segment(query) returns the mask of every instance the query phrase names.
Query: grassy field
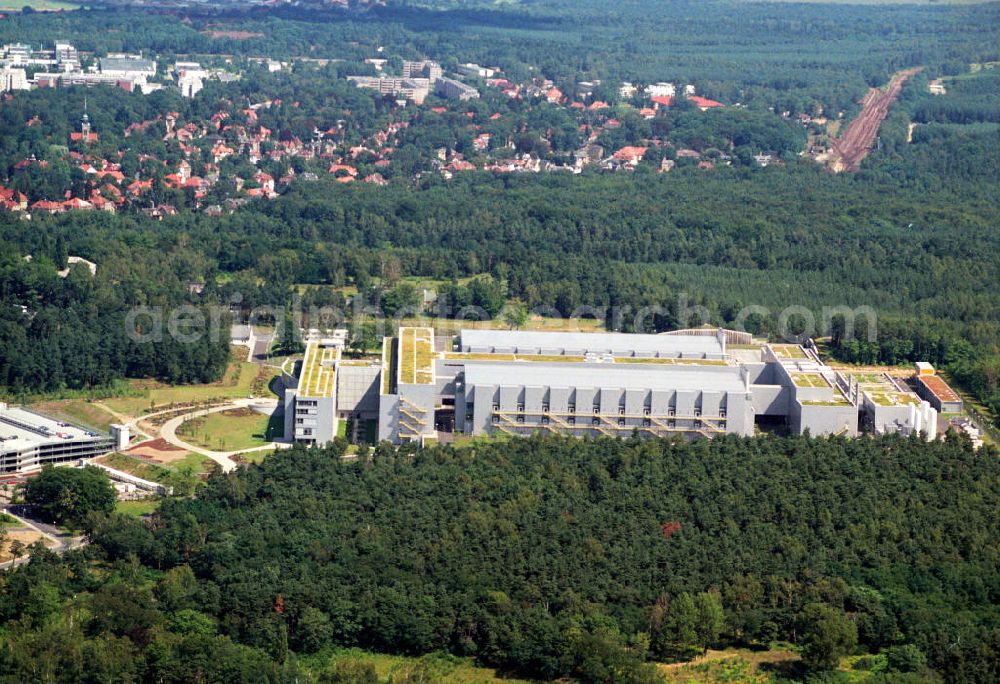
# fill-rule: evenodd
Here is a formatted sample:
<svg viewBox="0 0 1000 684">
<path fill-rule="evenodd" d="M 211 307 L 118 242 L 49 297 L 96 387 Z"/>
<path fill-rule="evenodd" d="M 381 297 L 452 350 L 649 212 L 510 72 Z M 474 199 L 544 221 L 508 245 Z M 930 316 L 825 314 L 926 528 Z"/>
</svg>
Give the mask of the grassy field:
<svg viewBox="0 0 1000 684">
<path fill-rule="evenodd" d="M 669 684 L 717 683 L 764 684 L 776 681 L 788 675 L 790 670 L 794 668 L 800 656 L 788 648 L 776 648 L 768 650 L 730 649 L 718 651 L 710 650 L 704 655 L 686 663 L 668 664 L 660 665 L 661 672 Z"/>
<path fill-rule="evenodd" d="M 107 466 L 130 474 L 143 479 L 158 482 L 164 482 L 171 473 L 171 469 L 163 465 L 157 464 L 121 453 L 112 453 L 94 460 Z"/>
<path fill-rule="evenodd" d="M 160 499 L 154 498 L 149 498 L 133 501 L 117 501 L 115 510 L 120 513 L 135 517 L 141 517 L 150 514 L 156 510 L 160 503 Z"/>
<path fill-rule="evenodd" d="M 262 463 L 267 457 L 271 456 L 274 452 L 265 449 L 265 450 L 254 451 L 234 456 L 233 460 L 240 463 L 257 464 Z"/>
<path fill-rule="evenodd" d="M 502 677 L 494 669 L 477 666 L 471 658 L 459 658 L 442 654 L 430 654 L 419 658 L 370 653 L 356 649 L 347 649 L 334 652 L 323 652 L 302 658 L 303 664 L 314 673 L 318 673 L 333 663 L 344 660 L 372 665 L 381 681 L 391 677 L 392 681 L 425 681 L 443 684 L 529 684 L 530 680 Z"/>
<path fill-rule="evenodd" d="M 268 367 L 259 367 L 252 363 L 243 361 L 234 361 L 228 368 L 224 377 L 216 383 L 170 386 L 150 380 L 136 380 L 129 382 L 132 386 L 143 390 L 143 395 L 107 399 L 102 402 L 112 409 L 121 413 L 134 416 L 147 412 L 153 407 L 160 407 L 175 404 L 192 404 L 220 400 L 249 397 L 255 389 L 262 394 L 266 392 L 271 379 L 279 373 L 276 369 Z"/>
<path fill-rule="evenodd" d="M 405 318 L 400 321 L 400 326 L 411 327 L 418 327 L 429 326 L 434 328 L 436 335 L 456 334 L 463 329 L 491 329 L 506 330 L 510 328 L 499 321 L 483 321 L 483 322 L 426 317 L 424 318 Z M 531 316 L 520 330 L 588 332 L 604 332 L 604 327 L 603 321 L 589 318 L 549 318 L 538 316 Z"/>
<path fill-rule="evenodd" d="M 32 405 L 31 408 L 52 417 L 81 425 L 97 431 L 108 432 L 110 424 L 117 422 L 116 417 L 97 404 L 79 399 L 71 399 L 69 400 L 47 401 Z"/>
<path fill-rule="evenodd" d="M 68 2 L 64 2 L 57 0 L 0 0 L 0 11 L 7 11 L 20 10 L 26 6 L 30 7 L 37 11 L 51 11 L 72 10 L 79 9 L 80 5 Z"/>
<path fill-rule="evenodd" d="M 405 328 L 401 330 L 400 346 L 401 352 L 399 361 L 401 370 L 399 379 L 399 383 L 416 384 L 428 384 L 433 382 L 433 332 L 423 328 Z"/>
<path fill-rule="evenodd" d="M 447 684 L 528 684 L 529 680 L 506 677 L 493 669 L 479 666 L 470 658 L 460 658 L 438 653 L 419 657 L 409 657 L 372 653 L 356 649 L 342 649 L 305 656 L 299 661 L 312 673 L 317 674 L 333 664 L 342 661 L 371 665 L 380 680 L 406 680 L 410 678 Z M 798 672 L 800 657 L 791 645 L 777 644 L 774 648 L 758 650 L 742 649 L 710 650 L 704 655 L 689 662 L 673 664 L 662 664 L 658 667 L 667 684 L 767 684 L 786 680 Z M 852 657 L 842 659 L 839 670 L 841 681 L 864 682 L 884 668 L 884 656 Z"/>
<path fill-rule="evenodd" d="M 211 414 L 184 422 L 177 431 L 179 437 L 192 444 L 213 450 L 228 451 L 239 450 L 266 445 L 283 434 L 283 421 L 279 418 L 270 417 L 249 409 L 235 409 Z"/>
<path fill-rule="evenodd" d="M 169 465 L 138 458 L 122 453 L 111 453 L 96 460 L 101 463 L 108 466 L 147 480 L 167 484 L 174 473 L 189 467 L 197 474 L 209 473 L 215 467 L 213 462 L 197 454 L 190 453 L 180 459 L 172 461 Z"/>
</svg>

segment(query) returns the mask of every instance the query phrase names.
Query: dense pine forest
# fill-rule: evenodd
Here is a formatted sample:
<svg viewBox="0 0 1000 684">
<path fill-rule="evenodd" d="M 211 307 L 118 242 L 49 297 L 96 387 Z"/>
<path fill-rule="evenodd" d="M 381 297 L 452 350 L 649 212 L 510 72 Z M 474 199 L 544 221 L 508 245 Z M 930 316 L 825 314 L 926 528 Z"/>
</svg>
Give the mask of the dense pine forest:
<svg viewBox="0 0 1000 684">
<path fill-rule="evenodd" d="M 0 654 L 0 681 L 307 681 L 295 657 L 339 645 L 415 655 L 441 649 L 534 678 L 572 676 L 588 682 L 657 680 L 647 660 L 683 659 L 709 646 L 792 640 L 804 645 L 803 677 L 850 652 L 891 652 L 902 670 L 880 681 L 996 682 L 1000 661 L 998 543 L 995 514 L 1000 502 L 1000 464 L 994 452 L 974 452 L 959 438 L 933 443 L 891 436 L 873 439 L 729 438 L 697 442 L 535 438 L 463 448 L 380 449 L 357 462 L 341 461 L 344 446 L 291 450 L 230 475 L 213 476 L 196 498 L 167 501 L 150 521 L 96 515 L 88 521 L 93 547 L 58 558 L 37 548 L 31 564 L 0 578 L 0 621 L 7 626 Z"/>
<path fill-rule="evenodd" d="M 89 398 L 121 390 L 125 378 L 155 378 L 174 385 L 218 380 L 229 362 L 229 327 L 259 307 L 332 306 L 347 312 L 357 351 L 379 346 L 371 320 L 416 312 L 448 317 L 469 306 L 495 318 L 508 301 L 549 316 L 586 312 L 610 329 L 635 331 L 640 307 L 659 306 L 645 332 L 709 322 L 779 339 L 786 306 L 804 307 L 817 324 L 793 317 L 791 333 L 830 338 L 822 349 L 844 363 L 901 365 L 930 360 L 995 416 L 1000 416 L 1000 184 L 1000 6 L 884 6 L 631 0 L 542 0 L 509 4 L 427 0 L 340 12 L 309 3 L 278 8 L 96 9 L 75 12 L 7 14 L 0 21 L 0 43 L 71 41 L 86 54 L 151 51 L 161 67 L 186 58 L 241 74 L 239 81 L 208 80 L 199 96 L 73 87 L 18 92 L 0 99 L 0 184 L 34 201 L 82 196 L 96 188 L 86 165 L 112 159 L 123 177 L 106 199 L 142 177 L 150 187 L 116 212 L 0 213 L 0 399 L 17 401 L 70 392 Z M 368 668 L 340 657 L 349 648 L 411 656 L 442 652 L 532 680 L 660 682 L 658 664 L 688 660 L 708 648 L 793 646 L 802 660 L 769 674 L 773 681 L 854 682 L 861 674 L 834 671 L 843 655 L 876 658 L 886 666 L 864 680 L 873 684 L 1000 682 L 1000 459 L 952 434 L 934 443 L 902 438 L 728 437 L 712 441 L 523 439 L 425 448 L 363 447 L 355 460 L 340 441 L 325 449 L 294 447 L 200 485 L 194 497 L 169 497 L 147 518 L 108 513 L 107 483 L 90 470 L 83 476 L 101 496 L 101 511 L 70 522 L 85 529 L 90 544 L 61 555 L 34 546 L 30 563 L 0 574 L 0 682 L 385 682 Z M 407 59 L 433 57 L 450 72 L 465 61 L 500 67 L 511 81 L 547 80 L 569 96 L 586 79 L 609 110 L 604 115 L 485 87 L 479 100 L 406 107 L 346 83 L 345 74 L 375 74 L 367 59 L 384 52 L 391 71 Z M 209 157 L 228 127 L 270 131 L 272 147 L 333 130 L 340 155 L 393 127 L 395 150 L 383 160 L 363 149 L 352 162 L 360 179 L 377 174 L 382 183 L 342 183 L 329 160 L 231 154 L 206 165 L 221 180 L 202 195 L 163 182 L 186 159 Z M 809 147 L 830 142 L 818 119 L 850 121 L 866 91 L 914 65 L 925 69 L 907 82 L 858 173 L 834 174 L 809 158 Z M 501 149 L 566 165 L 596 126 L 606 150 L 664 140 L 628 172 L 539 173 L 439 172 L 439 149 L 477 160 Z M 649 98 L 621 96 L 621 82 L 690 84 L 726 106 L 702 112 L 688 102 L 643 116 Z M 165 333 L 135 311 L 187 312 L 202 333 L 191 343 Z M 273 196 L 230 205 L 235 178 L 253 180 L 257 171 L 288 180 Z M 165 113 L 209 132 L 182 148 L 168 138 Z M 878 330 L 856 327 L 824 309 L 874 308 Z M 85 104 L 98 139 L 86 148 L 71 142 Z M 318 60 L 268 71 L 259 58 Z M 436 288 L 437 300 L 424 308 L 418 285 Z M 942 77 L 947 95 L 930 95 L 929 83 Z M 434 681 L 431 676 L 407 676 L 392 683 Z"/>
</svg>

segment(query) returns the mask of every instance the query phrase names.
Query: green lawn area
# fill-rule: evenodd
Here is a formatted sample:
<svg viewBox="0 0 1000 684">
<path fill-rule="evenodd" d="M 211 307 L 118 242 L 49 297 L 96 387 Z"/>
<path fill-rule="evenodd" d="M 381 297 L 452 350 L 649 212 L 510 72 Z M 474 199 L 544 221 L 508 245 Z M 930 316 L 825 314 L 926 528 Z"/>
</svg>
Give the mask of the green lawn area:
<svg viewBox="0 0 1000 684">
<path fill-rule="evenodd" d="M 712 650 L 688 662 L 659 665 L 660 671 L 667 683 L 701 684 L 744 683 L 763 684 L 782 680 L 780 676 L 800 659 L 798 655 L 790 646 L 765 650 L 736 649 Z"/>
<path fill-rule="evenodd" d="M 460 658 L 438 653 L 417 657 L 400 656 L 372 653 L 356 649 L 345 649 L 332 652 L 325 651 L 300 659 L 307 668 L 317 674 L 333 663 L 343 660 L 372 665 L 380 680 L 407 681 L 412 677 L 416 681 L 425 681 L 443 684 L 529 684 L 529 680 L 503 677 L 493 669 L 477 666 L 471 658 Z"/>
<path fill-rule="evenodd" d="M 107 399 L 102 402 L 119 413 L 136 416 L 149 411 L 152 406 L 163 406 L 173 404 L 190 404 L 237 398 L 245 398 L 251 395 L 256 384 L 259 394 L 267 393 L 270 379 L 279 373 L 275 368 L 261 367 L 249 362 L 237 361 L 230 364 L 223 379 L 215 383 L 171 386 L 149 380 L 131 380 L 130 385 L 143 391 L 142 396 L 132 396 Z"/>
<path fill-rule="evenodd" d="M 189 443 L 209 449 L 221 451 L 233 451 L 266 445 L 283 434 L 283 418 L 268 416 L 249 409 L 233 409 L 207 415 L 184 422 L 177 431 L 179 436 Z"/>
<path fill-rule="evenodd" d="M 792 644 L 779 642 L 766 649 L 729 648 L 724 650 L 712 650 L 687 662 L 658 665 L 666 684 L 765 684 L 789 681 L 791 677 L 798 681 L 797 675 L 800 661 L 799 648 Z M 882 654 L 847 656 L 841 659 L 835 674 L 835 681 L 846 684 L 861 683 L 880 676 L 886 669 L 886 656 Z"/>
<path fill-rule="evenodd" d="M 0 528 L 9 527 L 19 527 L 21 524 L 17 519 L 10 515 L 6 513 L 0 513 Z"/>
<path fill-rule="evenodd" d="M 167 467 L 176 470 L 187 468 L 191 468 L 197 473 L 206 473 L 214 470 L 216 466 L 214 462 L 196 453 L 187 453 L 183 459 L 172 461 Z"/>
<path fill-rule="evenodd" d="M 266 449 L 242 454 L 233 457 L 234 461 L 242 463 L 256 464 L 261 463 L 268 457 L 275 453 L 275 452 Z"/>
<path fill-rule="evenodd" d="M 86 427 L 97 431 L 108 432 L 110 424 L 118 422 L 116 418 L 98 404 L 80 399 L 71 399 L 67 400 L 45 401 L 29 407 L 49 416 Z"/>
<path fill-rule="evenodd" d="M 116 511 L 133 517 L 140 517 L 150 514 L 156 510 L 160 503 L 160 499 L 156 498 L 149 498 L 145 499 L 130 501 L 117 501 L 115 508 Z"/>
</svg>

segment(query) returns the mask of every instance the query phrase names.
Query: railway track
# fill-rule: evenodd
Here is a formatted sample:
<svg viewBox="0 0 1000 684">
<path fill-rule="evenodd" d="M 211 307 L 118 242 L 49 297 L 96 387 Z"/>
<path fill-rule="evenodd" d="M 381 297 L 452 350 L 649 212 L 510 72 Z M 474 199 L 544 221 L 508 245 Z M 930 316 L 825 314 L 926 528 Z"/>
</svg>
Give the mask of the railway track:
<svg viewBox="0 0 1000 684">
<path fill-rule="evenodd" d="M 914 67 L 896 73 L 884 89 L 872 88 L 862 100 L 862 111 L 855 119 L 851 121 L 839 136 L 830 141 L 834 153 L 829 161 L 830 168 L 835 172 L 846 171 L 857 171 L 874 143 L 880 127 L 887 115 L 890 107 L 897 98 L 906 80 L 921 71 L 924 67 Z"/>
</svg>

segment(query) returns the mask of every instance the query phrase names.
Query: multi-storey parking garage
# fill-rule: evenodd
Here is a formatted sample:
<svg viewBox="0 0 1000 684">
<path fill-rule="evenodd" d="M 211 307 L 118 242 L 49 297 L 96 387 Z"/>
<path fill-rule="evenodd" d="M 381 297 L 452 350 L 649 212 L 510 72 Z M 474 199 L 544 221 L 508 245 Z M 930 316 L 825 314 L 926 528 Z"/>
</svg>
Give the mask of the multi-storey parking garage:
<svg viewBox="0 0 1000 684">
<path fill-rule="evenodd" d="M 0 472 L 10 473 L 35 470 L 44 465 L 71 462 L 104 454 L 112 449 L 113 442 L 111 437 L 93 432 L 67 422 L 50 418 L 26 409 L 8 406 L 0 402 Z"/>
</svg>

